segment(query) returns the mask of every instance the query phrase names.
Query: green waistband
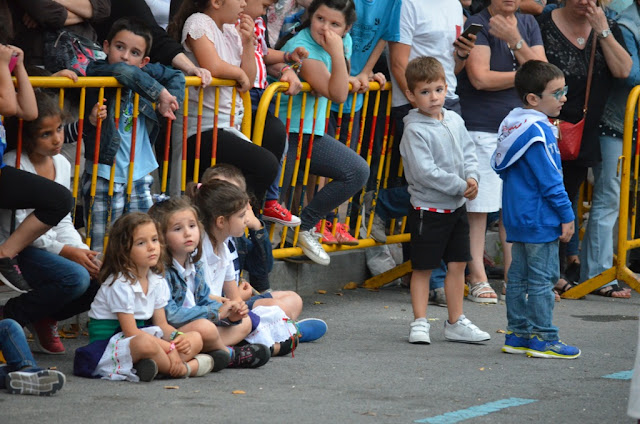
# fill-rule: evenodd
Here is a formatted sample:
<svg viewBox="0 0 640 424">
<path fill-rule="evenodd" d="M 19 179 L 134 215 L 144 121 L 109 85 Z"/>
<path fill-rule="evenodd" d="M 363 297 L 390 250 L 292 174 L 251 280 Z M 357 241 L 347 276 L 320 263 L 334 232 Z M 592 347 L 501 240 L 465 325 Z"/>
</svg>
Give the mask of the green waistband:
<svg viewBox="0 0 640 424">
<path fill-rule="evenodd" d="M 120 322 L 116 319 L 117 320 L 103 319 L 97 319 L 89 318 L 89 330 L 90 342 L 98 340 L 107 340 L 111 338 L 116 332 L 120 326 Z M 146 324 L 144 320 L 136 320 L 136 324 L 138 328 L 142 327 Z"/>
</svg>

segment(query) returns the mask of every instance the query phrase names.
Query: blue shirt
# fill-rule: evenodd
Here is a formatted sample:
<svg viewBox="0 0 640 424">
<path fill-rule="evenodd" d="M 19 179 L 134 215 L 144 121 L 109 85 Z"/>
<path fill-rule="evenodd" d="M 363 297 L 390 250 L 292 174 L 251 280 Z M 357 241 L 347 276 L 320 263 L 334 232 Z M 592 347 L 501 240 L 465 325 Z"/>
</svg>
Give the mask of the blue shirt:
<svg viewBox="0 0 640 424">
<path fill-rule="evenodd" d="M 350 32 L 353 44 L 352 51 L 350 76 L 356 76 L 362 72 L 373 50 L 380 39 L 387 41 L 396 42 L 400 40 L 400 22 L 401 0 L 355 0 L 357 20 L 353 25 Z M 355 111 L 362 109 L 364 95 L 358 93 Z M 350 95 L 344 105 L 343 111 L 350 111 L 354 96 Z M 332 111 L 339 111 L 339 104 L 332 104 Z"/>
<path fill-rule="evenodd" d="M 282 51 L 293 51 L 296 47 L 303 46 L 309 53 L 308 59 L 312 59 L 320 61 L 325 64 L 330 73 L 332 69 L 332 62 L 330 54 L 323 49 L 312 37 L 309 28 L 305 28 L 292 38 L 283 46 Z M 324 136 L 327 103 L 328 99 L 325 97 L 317 97 L 318 101 L 318 108 L 315 117 L 316 120 L 315 131 L 313 131 L 315 97 L 308 93 L 305 105 L 304 125 L 303 134 L 309 134 L 313 133 L 319 136 Z M 290 131 L 296 133 L 300 133 L 300 113 L 302 105 L 302 93 L 293 97 L 290 127 Z M 289 96 L 282 94 L 281 98 L 279 118 L 286 123 L 286 113 Z M 347 60 L 351 57 L 352 40 L 349 34 L 346 34 L 343 41 L 345 56 Z"/>
<path fill-rule="evenodd" d="M 5 165 L 2 159 L 3 156 L 7 146 L 6 134 L 6 130 L 2 123 L 2 121 L 0 121 L 0 169 L 4 167 Z"/>
</svg>

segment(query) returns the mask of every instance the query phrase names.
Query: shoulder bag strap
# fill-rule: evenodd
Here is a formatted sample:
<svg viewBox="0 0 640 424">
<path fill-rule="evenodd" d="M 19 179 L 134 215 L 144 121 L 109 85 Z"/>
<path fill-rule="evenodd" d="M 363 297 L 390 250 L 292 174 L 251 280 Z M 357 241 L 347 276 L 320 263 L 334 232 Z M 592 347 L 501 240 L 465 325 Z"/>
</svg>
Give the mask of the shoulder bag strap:
<svg viewBox="0 0 640 424">
<path fill-rule="evenodd" d="M 593 74 L 593 70 L 594 66 L 596 49 L 597 45 L 597 40 L 598 42 L 597 36 L 594 31 L 593 37 L 592 46 L 589 65 L 588 72 L 587 85 L 586 90 L 585 99 L 583 111 L 585 117 L 587 112 L 591 85 Z"/>
</svg>

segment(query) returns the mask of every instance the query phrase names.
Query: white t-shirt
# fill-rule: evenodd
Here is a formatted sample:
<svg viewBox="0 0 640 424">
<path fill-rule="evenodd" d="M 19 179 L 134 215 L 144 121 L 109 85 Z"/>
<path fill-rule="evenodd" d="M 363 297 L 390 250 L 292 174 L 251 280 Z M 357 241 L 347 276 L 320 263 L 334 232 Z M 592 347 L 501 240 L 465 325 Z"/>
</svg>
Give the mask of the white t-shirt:
<svg viewBox="0 0 640 424">
<path fill-rule="evenodd" d="M 457 99 L 456 89 L 457 85 L 457 80 L 454 72 L 455 64 L 453 44 L 463 28 L 463 16 L 462 7 L 459 1 L 445 0 L 403 0 L 400 17 L 400 43 L 412 46 L 408 60 L 421 56 L 432 56 L 439 60 L 444 67 L 446 80 L 448 86 L 447 99 Z M 408 100 L 399 88 L 396 80 L 392 77 L 392 106 L 396 107 L 408 104 Z"/>
<path fill-rule="evenodd" d="M 145 295 L 139 282 L 131 283 L 121 276 L 116 280 L 112 274 L 101 286 L 92 303 L 88 316 L 94 319 L 117 319 L 117 313 L 133 314 L 136 320 L 149 320 L 156 309 L 164 308 L 168 303 L 170 295 L 169 287 L 165 278 L 150 271 L 147 276 L 149 284 L 147 294 Z"/>
<path fill-rule="evenodd" d="M 169 17 L 171 0 L 145 0 L 155 19 L 157 24 L 165 30 L 166 30 L 169 22 Z"/>
<path fill-rule="evenodd" d="M 231 254 L 225 241 L 219 248 L 219 256 L 215 254 L 211 241 L 206 232 L 203 241 L 203 258 L 205 280 L 209 286 L 212 295 L 221 296 L 224 282 L 227 281 L 235 281 L 235 270 Z"/>
<path fill-rule="evenodd" d="M 194 293 L 195 293 L 195 266 L 191 261 L 187 261 L 187 265 L 185 269 L 179 262 L 172 258 L 172 265 L 179 274 L 184 280 L 187 286 L 185 297 L 182 307 L 187 308 L 191 308 L 196 305 Z"/>
<path fill-rule="evenodd" d="M 185 22 L 182 34 L 182 44 L 188 57 L 196 66 L 200 66 L 193 53 L 186 44 L 187 35 L 196 40 L 205 36 L 215 45 L 216 52 L 221 59 L 234 66 L 240 66 L 243 49 L 241 39 L 233 24 L 224 24 L 222 32 L 210 16 L 202 13 L 194 13 Z M 222 87 L 219 91 L 219 105 L 218 128 L 230 127 L 232 87 Z M 202 131 L 213 129 L 213 120 L 215 104 L 215 87 L 206 87 L 204 91 L 203 100 Z M 197 133 L 197 111 L 199 95 L 199 87 L 189 87 L 189 104 L 188 137 Z M 236 104 L 234 126 L 239 129 L 244 114 L 242 98 L 236 93 Z"/>
</svg>

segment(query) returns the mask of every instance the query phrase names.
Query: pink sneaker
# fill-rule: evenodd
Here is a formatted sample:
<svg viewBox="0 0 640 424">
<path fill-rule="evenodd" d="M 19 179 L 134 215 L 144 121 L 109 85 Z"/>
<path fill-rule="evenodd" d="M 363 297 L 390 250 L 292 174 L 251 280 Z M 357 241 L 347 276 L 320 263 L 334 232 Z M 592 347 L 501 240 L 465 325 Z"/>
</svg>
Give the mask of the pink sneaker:
<svg viewBox="0 0 640 424">
<path fill-rule="evenodd" d="M 292 214 L 288 209 L 283 206 L 277 201 L 273 200 L 274 201 L 267 201 L 263 210 L 263 214 L 262 216 L 265 221 L 275 222 L 283 225 L 289 227 L 296 227 L 300 225 L 301 221 L 299 217 Z"/>
<path fill-rule="evenodd" d="M 325 244 L 332 245 L 338 244 L 338 240 L 332 235 L 331 230 L 331 223 L 328 221 L 326 221 L 324 231 L 322 232 L 322 236 L 321 243 Z M 322 225 L 322 220 L 315 226 L 316 233 L 320 234 L 320 230 Z"/>
<path fill-rule="evenodd" d="M 65 354 L 65 348 L 60 339 L 58 332 L 57 321 L 50 318 L 45 318 L 37 322 L 32 323 L 27 326 L 33 335 L 36 346 L 44 353 L 57 355 L 58 354 Z"/>
<path fill-rule="evenodd" d="M 359 244 L 358 240 L 352 236 L 349 232 L 349 227 L 341 223 L 337 223 L 336 225 L 335 238 L 337 239 L 338 243 L 351 246 L 355 246 Z"/>
</svg>

